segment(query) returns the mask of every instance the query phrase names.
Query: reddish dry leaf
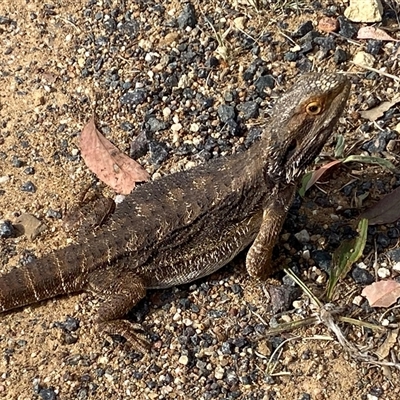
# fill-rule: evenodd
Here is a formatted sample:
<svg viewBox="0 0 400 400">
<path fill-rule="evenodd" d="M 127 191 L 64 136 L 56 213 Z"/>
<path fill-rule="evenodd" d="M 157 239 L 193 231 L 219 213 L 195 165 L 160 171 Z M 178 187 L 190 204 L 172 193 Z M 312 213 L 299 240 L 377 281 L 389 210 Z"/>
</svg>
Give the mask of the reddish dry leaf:
<svg viewBox="0 0 400 400">
<path fill-rule="evenodd" d="M 322 176 L 325 172 L 334 166 L 341 163 L 343 161 L 339 160 L 334 160 L 327 164 L 314 171 L 313 172 L 306 186 L 306 191 L 314 185 Z"/>
<path fill-rule="evenodd" d="M 148 173 L 135 161 L 123 153 L 100 133 L 95 126 L 94 117 L 92 117 L 81 133 L 80 142 L 81 154 L 88 168 L 101 180 L 116 191 L 118 193 L 128 195 L 134 187 L 136 182 L 148 181 L 149 177 Z"/>
<path fill-rule="evenodd" d="M 358 32 L 357 37 L 359 39 L 370 39 L 386 41 L 397 41 L 399 40 L 393 38 L 390 36 L 384 31 L 378 28 L 371 26 L 364 26 L 366 27 L 361 27 Z"/>
<path fill-rule="evenodd" d="M 390 306 L 395 303 L 400 296 L 400 283 L 394 280 L 388 280 L 376 282 L 364 288 L 361 294 L 366 297 L 371 307 L 382 307 L 386 308 Z"/>
<path fill-rule="evenodd" d="M 373 206 L 362 214 L 362 218 L 368 219 L 369 225 L 378 225 L 383 224 L 392 223 L 396 221 L 400 218 L 400 186 L 393 191 L 384 197 Z"/>
</svg>

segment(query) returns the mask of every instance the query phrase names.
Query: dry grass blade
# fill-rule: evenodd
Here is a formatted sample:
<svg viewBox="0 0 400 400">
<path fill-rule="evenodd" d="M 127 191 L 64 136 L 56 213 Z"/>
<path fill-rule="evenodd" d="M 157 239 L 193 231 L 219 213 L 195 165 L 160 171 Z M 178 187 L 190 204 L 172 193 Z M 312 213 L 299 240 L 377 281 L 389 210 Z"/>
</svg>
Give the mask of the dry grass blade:
<svg viewBox="0 0 400 400">
<path fill-rule="evenodd" d="M 347 340 L 344 336 L 341 330 L 335 322 L 331 313 L 327 309 L 323 308 L 320 311 L 320 320 L 330 331 L 334 333 L 337 339 L 344 349 L 354 358 L 360 361 L 366 362 L 375 365 L 393 367 L 400 370 L 400 363 L 396 363 L 387 361 L 378 361 L 372 356 L 366 353 L 361 352 L 358 348 Z"/>
<path fill-rule="evenodd" d="M 397 169 L 396 168 L 390 161 L 380 157 L 365 156 L 357 155 L 351 155 L 347 157 L 341 162 L 345 163 L 352 162 L 358 162 L 368 164 L 373 164 L 381 166 L 386 168 L 392 171 L 396 171 Z"/>
</svg>

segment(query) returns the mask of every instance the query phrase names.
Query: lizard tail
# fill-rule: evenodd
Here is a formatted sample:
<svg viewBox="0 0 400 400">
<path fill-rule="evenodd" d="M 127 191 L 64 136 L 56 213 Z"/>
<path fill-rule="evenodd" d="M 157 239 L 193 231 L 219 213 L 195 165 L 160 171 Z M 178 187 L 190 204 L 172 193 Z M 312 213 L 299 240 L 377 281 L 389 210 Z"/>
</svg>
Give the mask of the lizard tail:
<svg viewBox="0 0 400 400">
<path fill-rule="evenodd" d="M 33 261 L 20 268 L 16 268 L 0 277 L 0 312 L 2 312 L 17 308 L 59 295 L 80 291 L 83 286 L 86 275 L 84 271 L 87 260 L 80 247 L 75 245 L 69 247 L 55 251 L 39 259 Z"/>
</svg>

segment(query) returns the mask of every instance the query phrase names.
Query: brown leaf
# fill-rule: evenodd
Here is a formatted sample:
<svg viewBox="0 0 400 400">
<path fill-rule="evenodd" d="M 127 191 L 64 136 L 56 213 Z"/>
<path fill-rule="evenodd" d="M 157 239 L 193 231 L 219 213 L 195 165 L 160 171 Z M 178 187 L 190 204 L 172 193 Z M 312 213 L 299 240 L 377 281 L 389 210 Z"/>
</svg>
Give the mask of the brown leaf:
<svg viewBox="0 0 400 400">
<path fill-rule="evenodd" d="M 394 304 L 400 296 L 400 283 L 394 280 L 388 280 L 376 282 L 364 288 L 361 294 L 366 297 L 371 307 L 383 307 L 387 308 Z"/>
<path fill-rule="evenodd" d="M 384 341 L 375 352 L 376 355 L 382 360 L 389 356 L 390 352 L 397 342 L 399 333 L 399 328 L 395 329 L 393 329 L 389 330 L 385 340 Z"/>
<path fill-rule="evenodd" d="M 358 32 L 357 37 L 359 39 L 370 39 L 386 41 L 397 41 L 399 40 L 393 38 L 387 34 L 384 30 L 371 26 L 364 26 L 366 27 L 361 27 Z"/>
<path fill-rule="evenodd" d="M 387 101 L 383 102 L 379 105 L 378 106 L 371 109 L 365 111 L 361 111 L 360 113 L 362 117 L 369 120 L 373 122 L 383 116 L 385 112 L 395 105 L 400 102 L 400 96 L 395 96 L 391 101 Z"/>
<path fill-rule="evenodd" d="M 101 180 L 120 194 L 129 194 L 135 186 L 135 182 L 140 182 L 147 181 L 149 177 L 148 173 L 135 161 L 123 153 L 100 133 L 95 126 L 94 118 L 93 116 L 81 132 L 80 143 L 81 153 L 84 160 L 89 169 Z"/>
<path fill-rule="evenodd" d="M 365 218 L 369 220 L 369 225 L 378 225 L 383 224 L 392 223 L 396 221 L 400 218 L 400 187 L 398 187 L 379 201 L 369 209 L 362 214 L 362 218 Z"/>
</svg>

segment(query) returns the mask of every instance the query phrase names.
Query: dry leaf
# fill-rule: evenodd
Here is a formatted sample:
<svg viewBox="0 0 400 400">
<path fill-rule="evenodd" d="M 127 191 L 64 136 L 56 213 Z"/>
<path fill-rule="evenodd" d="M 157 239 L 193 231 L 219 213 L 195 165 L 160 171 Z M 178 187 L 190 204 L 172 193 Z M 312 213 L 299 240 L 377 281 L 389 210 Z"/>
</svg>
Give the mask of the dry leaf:
<svg viewBox="0 0 400 400">
<path fill-rule="evenodd" d="M 371 307 L 383 307 L 387 308 L 394 304 L 400 296 L 400 283 L 394 280 L 388 280 L 376 282 L 364 288 L 361 294 L 366 297 Z"/>
<path fill-rule="evenodd" d="M 389 330 L 386 338 L 382 344 L 375 352 L 375 353 L 381 360 L 386 358 L 389 355 L 390 351 L 394 346 L 397 342 L 399 332 L 399 328 L 395 329 Z"/>
<path fill-rule="evenodd" d="M 393 191 L 384 197 L 373 206 L 362 214 L 362 217 L 369 220 L 369 225 L 378 225 L 383 224 L 392 223 L 396 221 L 400 218 L 400 186 Z"/>
<path fill-rule="evenodd" d="M 395 96 L 391 101 L 387 101 L 383 102 L 378 106 L 371 109 L 365 111 L 361 111 L 360 113 L 362 117 L 369 120 L 373 122 L 383 116 L 385 112 L 395 105 L 400 102 L 400 96 Z"/>
<path fill-rule="evenodd" d="M 81 132 L 80 143 L 81 153 L 84 160 L 89 169 L 101 180 L 120 194 L 129 194 L 134 187 L 136 182 L 148 181 L 149 177 L 148 173 L 135 161 L 123 153 L 100 133 L 95 126 L 94 118 L 93 116 Z"/>
<path fill-rule="evenodd" d="M 397 41 L 399 40 L 393 38 L 387 34 L 384 30 L 371 26 L 364 26 L 366 27 L 361 27 L 358 32 L 357 37 L 359 39 L 370 39 L 386 41 Z"/>
</svg>

